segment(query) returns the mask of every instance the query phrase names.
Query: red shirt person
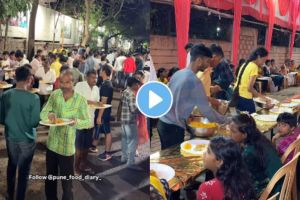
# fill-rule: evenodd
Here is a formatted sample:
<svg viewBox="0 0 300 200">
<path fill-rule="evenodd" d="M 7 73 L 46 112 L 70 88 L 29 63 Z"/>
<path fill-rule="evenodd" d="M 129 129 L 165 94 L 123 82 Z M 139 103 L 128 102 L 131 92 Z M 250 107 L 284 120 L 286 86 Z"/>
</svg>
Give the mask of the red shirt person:
<svg viewBox="0 0 300 200">
<path fill-rule="evenodd" d="M 129 54 L 124 62 L 123 67 L 123 72 L 126 74 L 130 74 L 132 75 L 136 70 L 136 64 L 134 58 L 133 59 L 132 55 Z"/>
</svg>

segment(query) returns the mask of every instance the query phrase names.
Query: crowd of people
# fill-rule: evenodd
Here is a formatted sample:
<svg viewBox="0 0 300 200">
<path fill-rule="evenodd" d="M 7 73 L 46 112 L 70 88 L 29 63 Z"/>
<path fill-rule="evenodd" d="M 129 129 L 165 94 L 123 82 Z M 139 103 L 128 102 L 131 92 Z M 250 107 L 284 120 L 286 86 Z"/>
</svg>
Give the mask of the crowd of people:
<svg viewBox="0 0 300 200">
<path fill-rule="evenodd" d="M 173 95 L 174 100 L 169 112 L 158 119 L 157 128 L 162 150 L 184 142 L 187 123 L 193 119 L 193 114 L 198 108 L 202 116 L 213 122 L 229 125 L 231 138 L 218 137 L 211 140 L 204 158 L 204 166 L 211 171 L 214 178 L 200 185 L 196 199 L 257 199 L 278 169 L 284 165 L 280 159 L 290 144 L 298 138 L 300 133 L 297 119 L 294 115 L 287 113 L 280 114 L 277 119 L 278 131 L 270 142 L 259 130 L 251 114 L 257 110 L 253 98 L 258 97 L 265 101 L 267 109 L 273 107 L 269 98 L 257 91 L 256 82 L 262 80 L 264 90 L 272 86 L 282 89 L 287 84 L 294 85 L 297 81 L 298 72 L 293 61 L 287 60 L 279 70 L 276 66 L 274 60 L 268 60 L 269 51 L 261 47 L 254 50 L 247 60 L 241 60 L 236 72 L 219 45 L 214 44 L 207 48 L 204 44 L 186 45 L 187 55 L 187 66 L 183 69 L 174 67 L 169 70 L 163 68 L 155 69 L 149 52 L 124 53 L 119 50 L 112 50 L 109 54 L 88 48 L 48 50 L 48 44 L 38 50 L 30 63 L 22 51 L 3 52 L 1 56 L 0 75 L 1 84 L 11 84 L 12 88 L 1 90 L 0 123 L 4 125 L 8 158 L 7 173 L 7 199 L 13 199 L 15 195 L 19 199 L 25 199 L 28 178 L 36 144 L 36 129 L 40 121 L 55 121 L 58 117 L 72 120 L 69 126 L 50 126 L 48 134 L 46 156 L 46 175 L 60 176 L 78 175 L 90 171 L 87 160 L 88 153 L 98 153 L 97 158 L 103 161 L 110 160 L 113 156 L 111 120 L 112 120 L 112 108 L 96 109 L 90 105 L 111 105 L 116 91 L 122 91 L 116 118 L 121 122 L 122 138 L 121 136 L 122 151 L 121 162 L 130 167 L 134 167 L 138 145 L 148 142 L 152 135 L 152 129 L 157 120 L 147 118 L 138 111 L 135 98 L 139 89 L 145 83 L 156 80 L 168 85 Z M 48 199 L 57 199 L 57 181 L 46 179 L 45 184 L 45 193 Z M 218 111 L 224 100 L 236 108 L 237 115 L 231 118 Z M 63 199 L 73 199 L 72 181 L 63 180 Z M 171 195 L 151 186 L 151 194 Z M 99 139 L 104 133 L 104 149 L 99 151 Z M 278 183 L 273 191 L 279 191 L 282 183 Z M 16 173 L 18 169 L 17 190 L 15 193 Z M 286 162 L 292 159 L 294 154 L 290 154 Z M 258 79 L 265 76 L 269 79 Z"/>
<path fill-rule="evenodd" d="M 151 57 L 148 51 L 141 51 L 124 53 L 120 50 L 112 50 L 108 55 L 104 52 L 88 48 L 70 49 L 56 49 L 50 52 L 47 43 L 43 49 L 38 49 L 33 59 L 29 62 L 23 52 L 19 50 L 9 52 L 5 51 L 0 56 L 0 83 L 4 85 L 11 84 L 12 88 L 0 89 L 0 123 L 4 125 L 8 158 L 7 173 L 7 199 L 25 199 L 27 184 L 36 144 L 37 134 L 36 129 L 40 121 L 47 121 L 54 122 L 58 119 L 69 119 L 71 123 L 66 126 L 51 126 L 48 131 L 46 157 L 46 176 L 63 176 L 78 175 L 91 172 L 87 160 L 88 153 L 98 153 L 97 158 L 102 161 L 110 160 L 113 156 L 112 149 L 113 130 L 111 129 L 112 113 L 112 108 L 93 108 L 92 105 L 112 105 L 114 92 L 121 91 L 120 107 L 117 118 L 120 119 L 122 135 L 121 139 L 122 149 L 122 156 L 120 161 L 128 167 L 135 168 L 135 160 L 138 155 L 137 147 L 149 141 L 149 135 L 147 119 L 138 111 L 135 100 L 138 89 L 145 83 L 151 80 L 156 80 L 156 74 Z M 45 192 L 47 199 L 57 199 L 57 180 L 46 179 L 45 184 Z M 63 190 L 62 199 L 73 199 L 72 180 L 62 180 L 62 186 Z M 104 147 L 100 152 L 99 141 L 102 134 L 104 134 Z M 18 169 L 18 178 L 15 177 Z"/>
<path fill-rule="evenodd" d="M 275 92 L 288 87 L 297 85 L 299 78 L 298 72 L 299 70 L 296 66 L 294 60 L 288 59 L 285 60 L 284 64 L 279 67 L 276 64 L 274 59 L 267 59 L 265 63 L 261 69 L 259 69 L 258 77 L 257 81 L 262 82 L 262 91 L 265 92 Z M 245 60 L 241 58 L 239 67 L 243 64 L 244 64 Z"/>
<path fill-rule="evenodd" d="M 267 101 L 267 99 L 260 93 L 265 92 L 275 92 L 280 90 L 289 86 L 295 86 L 299 81 L 300 74 L 299 71 L 299 67 L 296 67 L 295 61 L 287 58 L 284 63 L 280 67 L 276 64 L 274 59 L 267 59 L 268 53 L 263 48 L 259 48 L 250 55 L 249 59 L 240 59 L 239 63 L 235 68 L 231 63 L 229 59 L 225 58 L 222 48 L 220 46 L 213 44 L 210 48 L 212 53 L 212 57 L 208 67 L 205 70 L 197 72 L 197 76 L 201 81 L 210 103 L 216 110 L 221 105 L 220 101 L 215 101 L 218 99 L 230 101 L 233 95 L 235 84 L 238 79 L 238 74 L 246 62 L 248 66 L 245 73 L 246 73 L 245 77 L 249 75 L 249 71 L 251 71 L 250 77 L 255 75 L 255 80 L 249 82 L 250 78 L 241 79 L 240 88 L 242 94 L 240 96 L 245 99 L 240 98 L 240 102 L 239 109 L 241 111 L 249 111 L 250 113 L 254 112 L 253 106 L 254 104 L 250 101 L 251 109 L 242 107 L 244 105 L 248 104 L 247 100 L 243 102 L 242 101 L 249 98 L 251 95 L 248 91 L 249 84 L 252 84 L 250 88 L 252 88 L 252 93 L 255 93 L 254 97 L 258 96 Z M 157 72 L 158 81 L 162 82 L 166 84 L 169 82 L 172 76 L 180 68 L 174 67 L 168 71 L 164 68 L 159 68 Z M 193 46 L 193 43 L 188 43 L 185 47 L 187 54 L 187 67 L 191 60 L 191 50 Z M 254 72 L 251 68 L 253 62 L 255 63 L 254 68 Z M 261 82 L 262 87 L 260 89 L 258 82 Z M 259 91 L 256 94 L 255 91 Z"/>
<path fill-rule="evenodd" d="M 202 116 L 213 122 L 221 124 L 227 124 L 230 131 L 230 138 L 218 137 L 211 139 L 207 151 L 204 155 L 204 167 L 213 173 L 211 181 L 209 175 L 205 176 L 208 180 L 200 185 L 197 194 L 197 200 L 212 199 L 258 199 L 276 172 L 294 156 L 292 152 L 285 163 L 281 163 L 280 157 L 284 154 L 286 150 L 300 135 L 297 117 L 289 113 L 281 113 L 277 119 L 277 132 L 271 141 L 260 132 L 253 117 L 249 115 L 257 111 L 253 98 L 259 97 L 266 102 L 266 108 L 273 108 L 270 100 L 264 95 L 258 92 L 255 86 L 259 74 L 259 70 L 266 71 L 266 66 L 275 61 L 267 60 L 269 52 L 264 48 L 257 48 L 252 52 L 247 60 L 242 61 L 235 74 L 232 67 L 225 58 L 221 47 L 213 44 L 209 48 L 202 44 L 192 45 L 187 46 L 188 51 L 187 66 L 174 74 L 169 80 L 164 70 L 158 70 L 158 81 L 168 80 L 168 85 L 173 95 L 174 102 L 169 113 L 159 119 L 157 127 L 162 149 L 166 149 L 184 142 L 188 122 L 193 120 L 193 110 L 198 107 Z M 178 192 L 170 193 L 168 189 L 164 191 L 158 190 L 159 186 L 167 188 L 165 182 L 159 183 L 155 182 L 155 177 L 152 177 L 154 185 L 150 189 L 153 200 L 159 197 L 175 199 L 179 198 Z M 220 99 L 228 100 L 230 104 L 236 108 L 237 114 L 232 117 L 219 113 L 216 108 Z M 281 88 L 285 74 L 278 74 L 271 79 Z M 282 182 L 278 182 L 271 193 L 280 192 Z"/>
</svg>

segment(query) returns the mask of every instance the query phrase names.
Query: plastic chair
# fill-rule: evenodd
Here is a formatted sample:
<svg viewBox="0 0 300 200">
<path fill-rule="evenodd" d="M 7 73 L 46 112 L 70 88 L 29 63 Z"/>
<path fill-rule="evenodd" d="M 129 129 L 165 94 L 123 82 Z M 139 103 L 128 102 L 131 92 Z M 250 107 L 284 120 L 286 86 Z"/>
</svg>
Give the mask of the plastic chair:
<svg viewBox="0 0 300 200">
<path fill-rule="evenodd" d="M 300 153 L 297 153 L 292 160 L 278 170 L 273 177 L 261 195 L 259 199 L 260 200 L 267 200 L 269 196 L 277 182 L 279 182 L 282 178 L 284 179 L 280 194 L 279 200 L 296 200 L 297 198 L 296 182 L 295 182 L 297 162 L 300 155 Z"/>
<path fill-rule="evenodd" d="M 298 137 L 294 142 L 290 144 L 288 148 L 287 148 L 285 152 L 282 156 L 281 158 L 281 162 L 284 163 L 286 162 L 286 160 L 290 154 L 291 153 L 293 152 L 294 154 L 295 155 L 300 152 L 300 136 L 298 136 Z"/>
<path fill-rule="evenodd" d="M 278 191 L 276 194 L 266 200 L 276 200 L 280 193 Z"/>
</svg>

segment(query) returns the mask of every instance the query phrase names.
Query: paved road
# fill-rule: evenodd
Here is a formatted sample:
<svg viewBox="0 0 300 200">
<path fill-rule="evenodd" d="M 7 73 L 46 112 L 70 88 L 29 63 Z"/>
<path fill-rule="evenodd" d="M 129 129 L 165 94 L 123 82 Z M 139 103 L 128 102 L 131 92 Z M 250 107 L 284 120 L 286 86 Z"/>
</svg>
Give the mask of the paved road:
<svg viewBox="0 0 300 200">
<path fill-rule="evenodd" d="M 125 165 L 120 163 L 121 149 L 121 130 L 119 126 L 112 128 L 113 140 L 112 151 L 114 152 L 113 159 L 106 161 L 99 161 L 96 154 L 89 154 L 88 159 L 89 165 L 93 170 L 95 175 L 102 179 L 99 181 L 92 180 L 78 181 L 74 181 L 74 188 L 75 200 L 112 199 L 129 199 L 136 200 L 148 199 L 149 187 L 149 156 L 150 148 L 148 143 L 139 147 L 140 157 L 137 157 L 137 169 L 128 169 Z M 45 175 L 45 157 L 46 147 L 47 131 L 42 128 L 38 130 L 37 148 L 33 160 L 31 171 L 31 175 Z M 4 138 L 2 134 L 0 137 L 0 200 L 4 198 L 6 186 L 6 175 L 7 157 Z M 41 200 L 45 199 L 44 186 L 44 181 L 40 180 L 30 180 L 27 195 L 27 200 L 34 200 L 36 199 Z M 99 147 L 100 151 L 104 151 L 103 140 Z M 61 186 L 59 182 L 58 194 L 61 195 Z"/>
</svg>

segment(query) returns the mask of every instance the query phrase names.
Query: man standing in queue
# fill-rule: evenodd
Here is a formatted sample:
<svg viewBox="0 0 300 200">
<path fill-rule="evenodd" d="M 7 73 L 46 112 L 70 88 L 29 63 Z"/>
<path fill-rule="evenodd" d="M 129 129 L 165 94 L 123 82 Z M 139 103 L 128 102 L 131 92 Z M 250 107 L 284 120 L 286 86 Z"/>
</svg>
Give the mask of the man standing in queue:
<svg viewBox="0 0 300 200">
<path fill-rule="evenodd" d="M 61 73 L 59 78 L 60 84 L 60 89 L 56 90 L 51 94 L 47 103 L 43 109 L 40 115 L 42 121 L 50 120 L 51 121 L 57 121 L 54 119 L 59 118 L 72 119 L 72 124 L 65 126 L 54 126 L 50 127 L 47 141 L 46 164 L 46 171 L 47 177 L 52 176 L 64 176 L 68 178 L 72 175 L 74 175 L 74 166 L 75 144 L 76 130 L 89 129 L 92 123 L 91 117 L 89 113 L 87 101 L 84 97 L 74 91 L 73 74 L 70 70 L 66 70 Z M 57 180 L 53 180 L 47 179 L 45 183 L 45 191 L 47 199 L 57 199 Z M 72 184 L 72 180 L 62 180 L 62 187 L 63 191 L 62 200 L 69 200 L 73 199 Z"/>
</svg>

